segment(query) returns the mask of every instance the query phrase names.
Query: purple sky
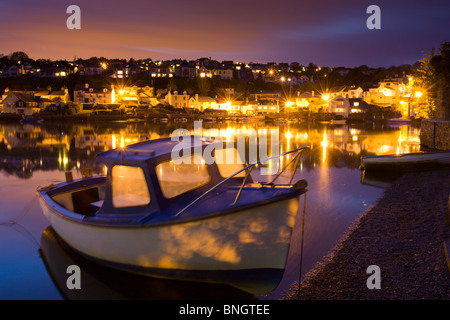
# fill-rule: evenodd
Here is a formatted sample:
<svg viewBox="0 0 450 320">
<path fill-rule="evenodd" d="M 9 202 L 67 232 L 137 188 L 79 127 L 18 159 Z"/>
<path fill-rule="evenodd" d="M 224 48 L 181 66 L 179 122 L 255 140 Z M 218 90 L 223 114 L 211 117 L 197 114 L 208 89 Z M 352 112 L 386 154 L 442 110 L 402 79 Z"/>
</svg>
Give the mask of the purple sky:
<svg viewBox="0 0 450 320">
<path fill-rule="evenodd" d="M 315 63 L 319 65 L 332 67 L 341 66 L 353 67 L 365 64 L 372 67 L 386 67 L 415 62 L 445 41 L 450 41 L 450 0 L 375 1 L 357 0 L 330 1 L 326 0 L 168 0 L 147 1 L 127 0 L 97 0 L 93 1 L 81 0 L 61 1 L 39 0 L 0 0 L 0 52 L 6 55 L 15 51 L 25 51 L 31 58 L 68 59 L 101 56 L 109 58 L 195 59 L 201 57 L 210 57 L 217 60 L 230 60 L 248 62 L 298 62 L 302 64 Z M 381 9 L 381 30 L 369 30 L 366 26 L 367 6 L 377 4 Z M 81 9 L 81 30 L 67 30 L 66 21 L 69 16 L 66 12 L 67 6 L 77 4 Z"/>
</svg>

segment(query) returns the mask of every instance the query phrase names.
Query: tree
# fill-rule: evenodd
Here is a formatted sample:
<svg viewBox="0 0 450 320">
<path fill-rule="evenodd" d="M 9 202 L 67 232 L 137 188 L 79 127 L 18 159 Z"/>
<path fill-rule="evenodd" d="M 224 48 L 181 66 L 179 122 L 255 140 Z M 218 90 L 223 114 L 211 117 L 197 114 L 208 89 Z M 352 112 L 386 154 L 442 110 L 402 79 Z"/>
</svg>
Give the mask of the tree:
<svg viewBox="0 0 450 320">
<path fill-rule="evenodd" d="M 450 53 L 450 42 L 444 42 L 441 46 L 439 55 L 432 57 L 430 61 L 431 66 L 434 68 L 436 79 L 436 85 L 437 89 L 436 96 L 436 110 L 435 114 L 438 119 L 446 120 L 450 120 Z"/>
<path fill-rule="evenodd" d="M 20 51 L 16 51 L 18 52 L 14 52 L 9 55 L 9 59 L 14 61 L 27 60 L 29 59 L 28 55 L 24 52 Z"/>
<path fill-rule="evenodd" d="M 206 78 L 200 78 L 198 79 L 197 80 L 197 85 L 200 95 L 205 96 L 207 96 L 208 95 L 211 88 L 211 86 L 210 79 Z"/>
<path fill-rule="evenodd" d="M 419 62 L 419 67 L 414 74 L 414 79 L 412 84 L 415 89 L 419 88 L 425 92 L 424 98 L 415 108 L 416 116 L 420 118 L 433 118 L 435 114 L 436 107 L 437 89 L 437 81 L 438 83 L 437 75 L 435 69 L 431 63 L 431 61 L 435 56 L 435 51 L 436 50 L 432 49 L 430 54 L 424 54 L 424 56 Z"/>
</svg>

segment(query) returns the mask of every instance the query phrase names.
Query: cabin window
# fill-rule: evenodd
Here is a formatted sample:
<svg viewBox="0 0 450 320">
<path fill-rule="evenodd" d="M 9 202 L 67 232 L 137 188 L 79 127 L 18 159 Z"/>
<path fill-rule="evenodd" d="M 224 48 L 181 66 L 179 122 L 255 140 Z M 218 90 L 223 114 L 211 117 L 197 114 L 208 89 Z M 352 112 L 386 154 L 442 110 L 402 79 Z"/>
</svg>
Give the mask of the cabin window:
<svg viewBox="0 0 450 320">
<path fill-rule="evenodd" d="M 244 168 L 244 162 L 241 156 L 236 148 L 228 148 L 226 149 L 219 149 L 215 150 L 215 161 L 217 165 L 219 172 L 222 177 L 226 178 L 236 172 Z M 234 178 L 245 177 L 245 170 L 234 176 Z"/>
<path fill-rule="evenodd" d="M 188 155 L 179 158 L 176 165 L 172 160 L 159 163 L 156 167 L 156 173 L 164 197 L 168 198 L 172 198 L 188 191 L 198 188 L 207 184 L 210 180 L 210 175 L 202 155 Z"/>
<path fill-rule="evenodd" d="M 151 199 L 143 170 L 141 167 L 136 167 L 117 165 L 112 168 L 112 202 L 115 208 L 149 205 Z"/>
</svg>

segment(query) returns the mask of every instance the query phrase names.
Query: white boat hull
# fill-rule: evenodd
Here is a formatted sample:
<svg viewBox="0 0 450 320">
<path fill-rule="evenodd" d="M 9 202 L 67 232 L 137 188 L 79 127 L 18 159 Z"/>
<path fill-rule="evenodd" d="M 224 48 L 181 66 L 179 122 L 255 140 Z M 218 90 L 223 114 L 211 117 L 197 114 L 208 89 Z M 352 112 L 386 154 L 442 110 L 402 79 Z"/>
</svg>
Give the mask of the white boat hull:
<svg viewBox="0 0 450 320">
<path fill-rule="evenodd" d="M 116 227 L 93 225 L 66 218 L 57 211 L 65 209 L 54 203 L 50 205 L 40 196 L 43 212 L 58 235 L 73 248 L 91 258 L 140 273 L 151 273 L 151 269 L 207 271 L 228 270 L 284 269 L 300 195 L 292 198 L 209 218 L 163 225 L 135 227 Z"/>
<path fill-rule="evenodd" d="M 375 156 L 361 157 L 361 166 L 363 169 L 392 171 L 409 171 L 426 170 L 444 167 L 450 167 L 450 151 L 437 151 L 433 152 L 414 153 L 395 155 Z"/>
</svg>

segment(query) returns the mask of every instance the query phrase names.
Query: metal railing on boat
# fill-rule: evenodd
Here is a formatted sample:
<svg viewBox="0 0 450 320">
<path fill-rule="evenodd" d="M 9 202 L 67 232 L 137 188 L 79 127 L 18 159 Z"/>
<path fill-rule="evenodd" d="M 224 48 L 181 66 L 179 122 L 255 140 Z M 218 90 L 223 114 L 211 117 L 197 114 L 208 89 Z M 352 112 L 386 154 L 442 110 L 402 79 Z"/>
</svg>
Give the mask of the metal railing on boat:
<svg viewBox="0 0 450 320">
<path fill-rule="evenodd" d="M 177 216 L 184 212 L 208 194 L 232 178 L 244 171 L 246 171 L 246 174 L 237 194 L 235 200 L 232 205 L 236 204 L 241 194 L 248 177 L 255 166 L 273 159 L 275 159 L 291 153 L 296 153 L 294 156 L 274 178 L 270 183 L 259 183 L 263 185 L 274 186 L 274 181 L 278 179 L 285 170 L 295 161 L 294 166 L 294 170 L 287 185 L 291 185 L 293 179 L 296 172 L 297 167 L 300 156 L 302 151 L 309 148 L 309 146 L 305 146 L 300 148 L 299 148 L 288 151 L 271 157 L 266 158 L 250 164 L 232 174 L 205 192 L 185 207 L 174 215 Z"/>
</svg>

